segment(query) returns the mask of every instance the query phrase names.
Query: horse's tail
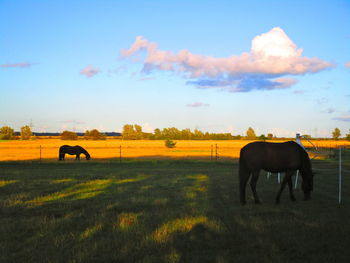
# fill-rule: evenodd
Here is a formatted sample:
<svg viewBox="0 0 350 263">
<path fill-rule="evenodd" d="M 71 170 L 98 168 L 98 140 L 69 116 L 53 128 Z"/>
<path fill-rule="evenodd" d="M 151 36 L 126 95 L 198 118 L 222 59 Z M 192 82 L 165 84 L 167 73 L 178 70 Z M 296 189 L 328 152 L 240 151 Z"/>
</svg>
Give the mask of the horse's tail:
<svg viewBox="0 0 350 263">
<path fill-rule="evenodd" d="M 247 167 L 245 158 L 241 150 L 240 154 L 239 163 L 239 185 L 240 201 L 243 206 L 246 202 L 245 189 L 246 191 L 246 185 L 249 178 L 250 173 L 248 167 Z"/>
</svg>

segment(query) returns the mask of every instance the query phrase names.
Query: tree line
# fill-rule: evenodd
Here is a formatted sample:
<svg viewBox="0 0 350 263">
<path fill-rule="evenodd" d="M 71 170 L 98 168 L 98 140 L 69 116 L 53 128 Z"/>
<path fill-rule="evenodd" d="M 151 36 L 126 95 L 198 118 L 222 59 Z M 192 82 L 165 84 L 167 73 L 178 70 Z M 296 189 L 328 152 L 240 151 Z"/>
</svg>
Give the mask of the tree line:
<svg viewBox="0 0 350 263">
<path fill-rule="evenodd" d="M 131 124 L 127 124 L 123 126 L 122 135 L 123 139 L 134 140 L 144 139 L 157 140 L 165 140 L 169 139 L 176 140 L 236 140 L 240 139 L 257 140 L 271 140 L 276 137 L 271 133 L 266 134 L 268 135 L 262 134 L 257 136 L 253 128 L 249 127 L 246 132 L 246 136 L 237 135 L 233 135 L 230 133 L 213 133 L 203 132 L 197 129 L 191 130 L 187 128 L 187 129 L 180 130 L 174 127 L 168 128 L 158 129 L 160 128 L 155 129 L 153 133 L 146 133 L 142 131 L 142 127 L 136 124 L 132 125 Z M 341 139 L 341 134 L 339 128 L 335 128 L 335 129 L 332 133 L 332 138 L 336 140 Z M 345 140 L 346 139 L 350 141 L 350 128 L 349 130 L 349 134 L 346 134 Z M 308 139 L 312 139 L 310 135 L 304 135 L 302 136 Z"/>
<path fill-rule="evenodd" d="M 253 128 L 249 127 L 246 132 L 246 136 L 237 135 L 233 135 L 230 133 L 215 133 L 203 132 L 197 129 L 192 132 L 189 128 L 180 130 L 174 127 L 160 129 L 158 128 L 152 133 L 143 132 L 141 126 L 136 124 L 127 124 L 123 126 L 123 130 L 121 135 L 122 139 L 129 140 L 139 140 L 143 139 L 154 140 L 165 140 L 169 139 L 174 140 L 237 140 L 242 139 L 257 140 L 270 140 L 275 138 L 272 133 L 269 133 L 265 136 L 264 134 L 257 136 Z M 26 125 L 21 128 L 19 135 L 18 136 L 10 126 L 4 126 L 0 128 L 0 140 L 8 140 L 15 139 L 28 140 L 32 138 L 33 134 L 30 126 Z M 96 129 L 85 131 L 83 138 L 87 140 L 105 140 L 107 136 L 106 134 L 101 132 Z M 78 140 L 79 136 L 76 132 L 65 130 L 60 135 L 61 140 Z M 336 140 L 341 139 L 341 133 L 339 128 L 335 128 L 332 134 L 332 138 Z M 345 139 L 350 140 L 350 128 L 349 133 L 345 135 Z M 311 135 L 304 135 L 304 137 L 311 139 Z"/>
</svg>

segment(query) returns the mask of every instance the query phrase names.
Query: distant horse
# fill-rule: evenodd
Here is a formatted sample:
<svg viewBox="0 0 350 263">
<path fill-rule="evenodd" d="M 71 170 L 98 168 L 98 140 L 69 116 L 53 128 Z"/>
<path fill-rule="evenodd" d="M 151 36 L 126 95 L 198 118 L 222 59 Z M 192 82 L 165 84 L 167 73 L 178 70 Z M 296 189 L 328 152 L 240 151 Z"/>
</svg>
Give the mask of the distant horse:
<svg viewBox="0 0 350 263">
<path fill-rule="evenodd" d="M 310 193 L 313 189 L 313 174 L 310 159 L 306 151 L 299 145 L 295 142 L 290 141 L 282 143 L 256 142 L 250 143 L 243 147 L 240 152 L 239 165 L 239 177 L 240 201 L 242 205 L 246 204 L 246 185 L 251 175 L 250 185 L 254 196 L 255 203 L 260 203 L 260 200 L 256 191 L 256 186 L 259 175 L 261 169 L 272 173 L 285 172 L 285 175 L 276 198 L 276 203 L 279 203 L 281 194 L 287 182 L 289 187 L 290 198 L 293 202 L 296 200 L 293 193 L 292 180 L 292 176 L 296 170 L 299 170 L 302 178 L 302 189 L 304 193 L 304 200 L 310 199 Z"/>
<path fill-rule="evenodd" d="M 65 154 L 74 155 L 76 155 L 76 160 L 80 160 L 80 154 L 85 154 L 86 160 L 90 160 L 90 155 L 83 147 L 76 145 L 78 146 L 74 146 L 64 145 L 60 147 L 59 152 L 59 160 L 64 160 L 65 156 Z"/>
</svg>

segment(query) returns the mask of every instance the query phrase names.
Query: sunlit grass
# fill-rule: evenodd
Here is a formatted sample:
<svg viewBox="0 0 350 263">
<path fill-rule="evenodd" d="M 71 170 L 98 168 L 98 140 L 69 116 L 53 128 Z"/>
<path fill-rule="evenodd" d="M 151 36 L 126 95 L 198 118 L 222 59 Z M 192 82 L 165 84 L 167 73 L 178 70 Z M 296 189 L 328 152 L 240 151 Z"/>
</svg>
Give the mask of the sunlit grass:
<svg viewBox="0 0 350 263">
<path fill-rule="evenodd" d="M 41 147 L 41 158 L 44 160 L 49 159 L 57 161 L 58 157 L 58 148 L 64 144 L 73 145 L 80 145 L 86 149 L 91 154 L 92 160 L 113 158 L 118 159 L 120 156 L 120 145 L 122 148 L 122 158 L 148 157 L 149 158 L 199 158 L 210 159 L 212 148 L 214 159 L 216 155 L 215 149 L 217 145 L 218 152 L 217 153 L 219 158 L 235 158 L 239 157 L 239 153 L 241 148 L 251 141 L 245 140 L 230 140 L 226 141 L 200 140 L 180 140 L 176 141 L 176 148 L 170 149 L 165 146 L 163 140 L 133 140 L 133 141 L 114 139 L 110 139 L 103 141 L 89 141 L 85 140 L 71 141 L 63 141 L 59 139 L 41 139 L 39 140 L 33 140 L 25 141 L 15 140 L 5 141 L 0 144 L 0 161 L 33 160 L 38 160 L 40 157 L 40 145 Z M 328 148 L 334 148 L 340 145 L 350 145 L 350 141 L 338 140 L 313 140 L 312 144 L 306 140 L 302 140 L 304 146 L 313 148 L 315 144 L 319 148 L 325 147 Z M 66 155 L 66 162 L 74 162 L 75 156 Z M 317 158 L 322 158 L 326 153 L 322 152 Z M 86 161 L 83 157 L 80 162 Z"/>
<path fill-rule="evenodd" d="M 74 182 L 74 179 L 68 178 L 64 178 L 66 179 L 61 179 L 53 180 L 50 182 L 54 184 L 59 183 L 63 183 Z"/>
<path fill-rule="evenodd" d="M 18 182 L 18 180 L 0 180 L 0 187 L 1 187 L 11 184 Z"/>
<path fill-rule="evenodd" d="M 29 204 L 34 204 L 39 205 L 45 202 L 57 201 L 61 199 L 68 199 L 66 198 L 75 199 L 83 199 L 95 197 L 100 194 L 103 193 L 103 189 L 107 188 L 112 183 L 111 179 L 100 179 L 96 180 L 93 180 L 79 184 L 74 185 L 62 191 L 53 193 L 48 195 L 36 198 L 27 202 Z"/>
<path fill-rule="evenodd" d="M 217 232 L 220 231 L 220 225 L 216 222 L 211 221 L 206 217 L 200 216 L 198 217 L 190 217 L 178 218 L 174 220 L 167 222 L 161 226 L 152 233 L 152 237 L 156 242 L 163 243 L 168 242 L 172 235 L 175 234 L 190 232 L 193 228 L 195 226 L 199 225 L 204 226 L 208 228 Z"/>
<path fill-rule="evenodd" d="M 89 227 L 81 233 L 80 238 L 81 240 L 85 239 L 90 238 L 97 232 L 102 229 L 102 224 L 96 224 L 95 226 Z"/>
<path fill-rule="evenodd" d="M 142 214 L 140 213 L 121 213 L 118 217 L 117 222 L 114 226 L 124 231 L 125 231 L 131 228 L 137 224 L 138 222 L 138 217 Z"/>
</svg>

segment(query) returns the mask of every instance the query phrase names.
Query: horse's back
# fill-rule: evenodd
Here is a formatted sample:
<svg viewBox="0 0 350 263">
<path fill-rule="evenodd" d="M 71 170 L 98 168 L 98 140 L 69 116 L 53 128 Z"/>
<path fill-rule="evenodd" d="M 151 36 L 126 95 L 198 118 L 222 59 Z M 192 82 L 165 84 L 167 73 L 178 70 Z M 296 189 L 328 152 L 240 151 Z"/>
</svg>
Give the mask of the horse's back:
<svg viewBox="0 0 350 263">
<path fill-rule="evenodd" d="M 241 163 L 246 164 L 247 169 L 251 171 L 263 169 L 267 171 L 276 172 L 280 172 L 288 170 L 297 170 L 301 164 L 302 152 L 303 149 L 296 143 L 292 141 L 282 143 L 258 142 L 249 143 L 241 149 L 240 155 Z"/>
<path fill-rule="evenodd" d="M 72 146 L 67 145 L 63 145 L 58 149 L 61 151 L 65 150 L 70 148 Z"/>
<path fill-rule="evenodd" d="M 82 147 L 78 146 L 72 146 L 68 145 L 64 145 L 60 147 L 59 151 L 62 153 L 67 153 L 72 155 L 77 153 L 80 149 Z"/>
</svg>

